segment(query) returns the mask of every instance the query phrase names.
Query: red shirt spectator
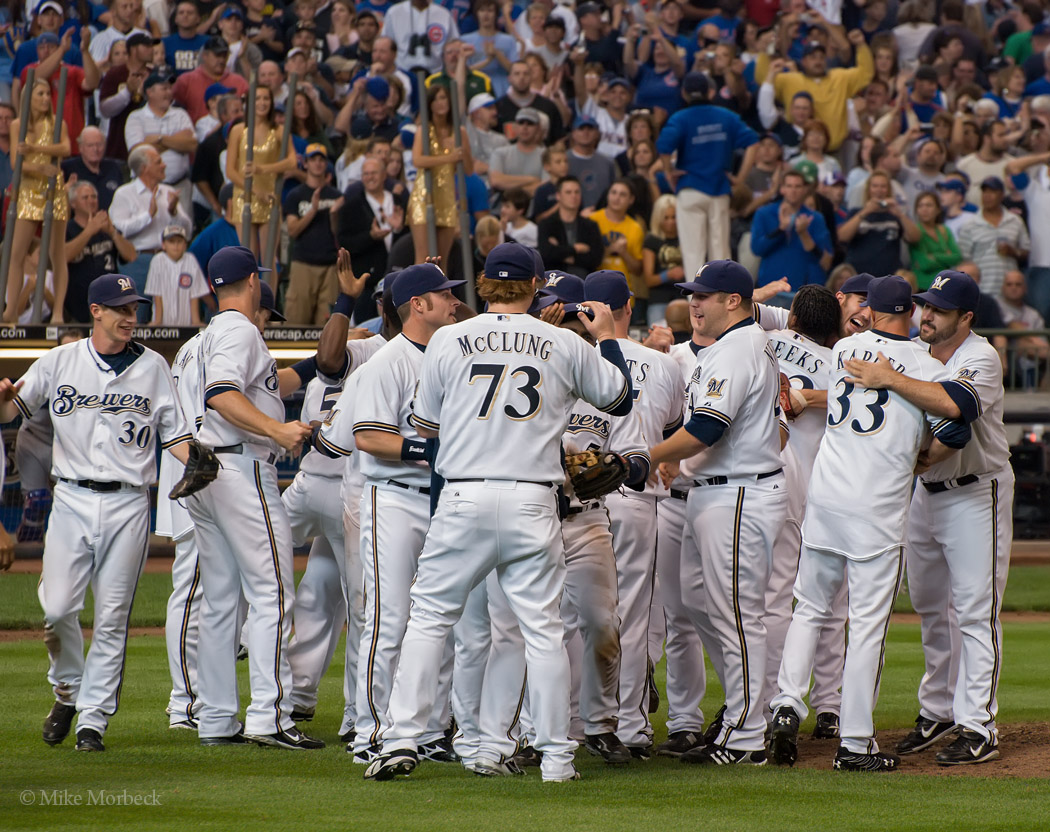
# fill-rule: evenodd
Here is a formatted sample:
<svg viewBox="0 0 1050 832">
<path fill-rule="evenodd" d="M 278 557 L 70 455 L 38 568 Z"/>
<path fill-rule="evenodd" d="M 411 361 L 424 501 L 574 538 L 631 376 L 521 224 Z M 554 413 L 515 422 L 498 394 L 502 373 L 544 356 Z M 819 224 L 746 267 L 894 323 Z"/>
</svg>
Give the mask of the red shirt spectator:
<svg viewBox="0 0 1050 832">
<path fill-rule="evenodd" d="M 201 52 L 200 63 L 196 69 L 182 74 L 178 77 L 173 87 L 174 102 L 187 111 L 194 124 L 209 112 L 205 100 L 205 92 L 209 86 L 217 83 L 233 89 L 239 96 L 248 93 L 248 85 L 243 77 L 226 69 L 226 61 L 229 54 L 229 47 L 221 37 L 214 37 L 207 42 Z"/>
</svg>

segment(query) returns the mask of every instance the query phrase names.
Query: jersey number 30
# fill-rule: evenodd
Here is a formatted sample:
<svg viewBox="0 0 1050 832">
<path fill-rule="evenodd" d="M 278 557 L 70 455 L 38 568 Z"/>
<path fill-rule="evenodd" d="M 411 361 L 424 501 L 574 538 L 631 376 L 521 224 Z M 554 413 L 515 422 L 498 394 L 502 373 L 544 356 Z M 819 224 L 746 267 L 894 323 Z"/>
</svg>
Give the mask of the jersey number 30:
<svg viewBox="0 0 1050 832">
<path fill-rule="evenodd" d="M 866 435 L 875 433 L 883 426 L 886 416 L 884 409 L 889 400 L 889 392 L 885 390 L 878 390 L 863 388 L 862 392 L 875 394 L 875 401 L 863 404 L 871 416 L 871 423 L 866 426 L 862 425 L 860 419 L 855 418 L 850 423 L 850 427 L 857 435 Z M 834 400 L 841 410 L 837 416 L 833 414 L 830 405 L 827 425 L 831 427 L 836 427 L 844 422 L 849 416 L 852 403 L 852 395 L 855 391 L 855 385 L 841 378 L 836 385 L 836 389 L 841 387 L 844 391 Z"/>
<path fill-rule="evenodd" d="M 524 365 L 510 372 L 512 379 L 524 378 L 516 389 L 524 398 L 525 410 L 520 410 L 507 403 L 503 409 L 506 415 L 513 420 L 522 421 L 532 418 L 540 408 L 542 399 L 538 389 L 542 381 L 542 377 L 536 368 L 528 365 Z M 507 365 L 499 364 L 471 364 L 468 383 L 473 385 L 476 378 L 489 378 L 489 384 L 477 415 L 477 419 L 486 420 L 490 417 L 497 394 L 508 372 Z"/>
<path fill-rule="evenodd" d="M 140 428 L 133 422 L 129 420 L 121 423 L 121 432 L 118 438 L 118 442 L 123 445 L 130 445 L 134 443 L 141 449 L 145 449 L 149 446 L 151 438 L 151 428 L 149 424 L 145 425 Z"/>
</svg>

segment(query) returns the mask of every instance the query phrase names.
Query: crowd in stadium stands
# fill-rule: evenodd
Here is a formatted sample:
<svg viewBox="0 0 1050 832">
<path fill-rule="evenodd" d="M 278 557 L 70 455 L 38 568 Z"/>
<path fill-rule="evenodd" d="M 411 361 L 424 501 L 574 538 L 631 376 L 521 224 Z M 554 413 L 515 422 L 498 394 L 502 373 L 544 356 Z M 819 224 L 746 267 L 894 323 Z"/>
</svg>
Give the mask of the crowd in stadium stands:
<svg viewBox="0 0 1050 832">
<path fill-rule="evenodd" d="M 0 189 L 17 201 L 3 320 L 30 322 L 45 204 L 54 206 L 43 314 L 54 322 L 89 322 L 86 287 L 100 273 L 123 271 L 155 302 L 142 310 L 142 323 L 187 327 L 206 322 L 214 307 L 205 276 L 209 257 L 221 247 L 241 242 L 278 266 L 280 303 L 290 325 L 322 325 L 338 292 L 334 263 L 342 246 L 374 287 L 387 272 L 420 261 L 428 252 L 427 217 L 432 216 L 443 266 L 457 278 L 467 266 L 460 243 L 461 211 L 469 223 L 475 272 L 496 243 L 511 239 L 539 249 L 547 268 L 583 274 L 602 267 L 624 271 L 635 295 L 635 325 L 663 322 L 665 306 L 706 260 L 733 256 L 750 269 L 759 285 L 780 281 L 784 300 L 806 282 L 836 286 L 856 271 L 902 275 L 924 290 L 942 268 L 961 268 L 979 279 L 985 298 L 977 327 L 1041 329 L 1050 310 L 1050 6 L 1047 0 L 656 0 L 643 1 L 367 0 L 109 0 L 1 0 L 0 16 Z M 53 140 L 61 69 L 68 69 L 59 143 Z M 25 143 L 18 145 L 21 98 L 30 95 Z M 376 315 L 369 291 L 355 313 L 360 323 Z M 20 188 L 12 193 L 13 166 L 24 151 Z M 1030 351 L 1046 355 L 1046 341 L 1030 339 Z M 254 127 L 252 162 L 247 161 L 249 123 Z M 248 101 L 252 73 L 259 87 Z"/>
</svg>

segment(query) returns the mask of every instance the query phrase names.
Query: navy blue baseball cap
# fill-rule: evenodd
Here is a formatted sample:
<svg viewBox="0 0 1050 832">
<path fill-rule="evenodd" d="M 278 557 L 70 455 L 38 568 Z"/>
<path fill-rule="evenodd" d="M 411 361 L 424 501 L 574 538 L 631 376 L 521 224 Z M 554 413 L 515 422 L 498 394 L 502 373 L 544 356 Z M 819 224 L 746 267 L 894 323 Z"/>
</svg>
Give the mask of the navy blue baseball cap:
<svg viewBox="0 0 1050 832">
<path fill-rule="evenodd" d="M 681 90 L 682 95 L 689 101 L 700 100 L 706 100 L 709 95 L 711 86 L 707 77 L 704 73 L 696 71 L 692 71 L 687 73 L 682 79 Z"/>
<path fill-rule="evenodd" d="M 60 40 L 56 34 L 52 32 L 43 32 L 37 36 L 36 41 L 38 45 L 50 44 L 56 46 L 60 44 Z"/>
<path fill-rule="evenodd" d="M 693 281 L 678 284 L 678 288 L 686 294 L 724 292 L 738 294 L 745 298 L 752 298 L 754 289 L 754 279 L 744 266 L 732 260 L 715 260 L 707 263 L 699 269 Z"/>
<path fill-rule="evenodd" d="M 576 117 L 572 125 L 573 129 L 579 129 L 585 127 L 592 127 L 597 129 L 598 125 L 595 119 L 588 115 L 581 114 Z"/>
<path fill-rule="evenodd" d="M 464 284 L 465 280 L 449 280 L 437 265 L 430 263 L 411 265 L 399 272 L 395 283 L 392 288 L 392 300 L 395 307 L 399 307 L 408 302 L 414 297 L 418 297 L 431 292 L 446 290 Z"/>
<path fill-rule="evenodd" d="M 632 296 L 627 280 L 623 273 L 615 270 L 599 270 L 588 275 L 584 282 L 585 290 L 585 300 L 606 303 L 613 311 L 627 306 Z"/>
<path fill-rule="evenodd" d="M 123 274 L 104 274 L 94 279 L 89 285 L 87 298 L 89 306 L 95 304 L 112 307 L 117 307 L 140 302 L 149 302 L 148 298 L 138 295 L 133 279 Z"/>
<path fill-rule="evenodd" d="M 937 181 L 935 188 L 939 190 L 953 190 L 964 195 L 966 192 L 966 187 L 962 181 L 957 179 L 949 179 L 945 180 Z"/>
<path fill-rule="evenodd" d="M 276 300 L 273 290 L 267 282 L 261 281 L 260 286 L 261 290 L 260 301 L 260 309 L 267 310 L 271 312 L 270 321 L 286 321 L 286 317 L 276 308 Z"/>
<path fill-rule="evenodd" d="M 901 276 L 894 275 L 873 278 L 869 283 L 866 301 L 861 302 L 860 306 L 869 308 L 873 311 L 894 314 L 909 313 L 913 305 L 911 284 Z"/>
<path fill-rule="evenodd" d="M 208 276 L 213 286 L 224 286 L 239 282 L 248 278 L 253 273 L 260 274 L 272 270 L 259 266 L 254 253 L 248 248 L 241 246 L 229 246 L 221 249 L 212 256 L 208 263 Z"/>
<path fill-rule="evenodd" d="M 859 273 L 848 278 L 842 285 L 839 290 L 842 294 L 867 294 L 870 281 L 874 279 L 874 276 L 868 273 Z"/>
<path fill-rule="evenodd" d="M 515 242 L 507 242 L 500 244 L 493 248 L 486 258 L 484 274 L 487 279 L 508 280 L 528 280 L 543 274 L 542 269 L 537 269 L 537 262 L 530 248 Z"/>
<path fill-rule="evenodd" d="M 538 250 L 534 248 L 529 248 L 533 259 L 536 276 L 543 277 L 545 273 L 545 268 L 543 260 Z"/>
<path fill-rule="evenodd" d="M 979 285 L 968 274 L 954 270 L 942 270 L 934 279 L 929 289 L 916 295 L 915 298 L 940 309 L 947 310 L 976 311 L 980 297 Z"/>
<path fill-rule="evenodd" d="M 980 189 L 983 190 L 987 189 L 996 190 L 1001 192 L 1005 192 L 1005 184 L 1001 178 L 994 176 L 989 176 L 982 180 L 980 184 Z"/>
<path fill-rule="evenodd" d="M 561 271 L 556 270 L 547 272 L 547 284 L 541 289 L 535 305 L 538 311 L 557 303 L 565 304 L 565 312 L 569 313 L 578 311 L 580 303 L 585 300 L 585 286 L 583 278 Z"/>
</svg>

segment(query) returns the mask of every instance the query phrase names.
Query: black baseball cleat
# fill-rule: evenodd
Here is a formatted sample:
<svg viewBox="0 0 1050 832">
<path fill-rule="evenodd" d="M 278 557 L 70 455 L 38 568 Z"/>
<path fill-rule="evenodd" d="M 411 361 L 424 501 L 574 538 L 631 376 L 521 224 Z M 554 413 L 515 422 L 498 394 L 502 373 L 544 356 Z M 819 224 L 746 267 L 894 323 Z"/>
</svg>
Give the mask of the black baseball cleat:
<svg viewBox="0 0 1050 832">
<path fill-rule="evenodd" d="M 647 675 L 648 697 L 647 709 L 649 714 L 654 714 L 658 712 L 660 707 L 660 693 L 655 680 L 655 669 L 652 660 L 647 657 Z"/>
<path fill-rule="evenodd" d="M 784 705 L 778 708 L 774 714 L 771 726 L 770 751 L 773 760 L 776 764 L 792 766 L 798 758 L 797 740 L 800 722 L 799 716 L 792 707 Z"/>
<path fill-rule="evenodd" d="M 352 729 L 340 734 L 339 738 L 341 742 L 349 744 L 352 746 L 356 737 L 356 731 Z"/>
<path fill-rule="evenodd" d="M 274 734 L 265 735 L 245 734 L 246 739 L 259 745 L 295 750 L 310 750 L 321 749 L 326 746 L 323 741 L 304 735 L 296 726 Z"/>
<path fill-rule="evenodd" d="M 214 747 L 236 745 L 248 745 L 253 744 L 253 740 L 246 737 L 242 732 L 238 732 L 237 734 L 219 737 L 200 737 L 200 743 L 202 747 Z"/>
<path fill-rule="evenodd" d="M 523 776 L 526 774 L 525 770 L 516 764 L 513 759 L 507 760 L 501 763 L 485 758 L 476 758 L 473 770 L 477 776 L 490 777 Z"/>
<path fill-rule="evenodd" d="M 830 712 L 817 713 L 815 728 L 813 732 L 814 739 L 838 739 L 840 736 L 840 723 L 838 714 Z"/>
<path fill-rule="evenodd" d="M 460 758 L 454 749 L 451 740 L 446 737 L 442 737 L 441 739 L 419 746 L 418 751 L 418 757 L 429 761 L 443 763 L 456 763 L 460 762 Z"/>
<path fill-rule="evenodd" d="M 703 741 L 705 745 L 711 745 L 715 743 L 722 729 L 726 706 L 724 703 L 719 709 L 703 734 Z"/>
<path fill-rule="evenodd" d="M 409 750 L 399 750 L 381 755 L 374 760 L 365 771 L 364 778 L 369 780 L 384 781 L 392 780 L 397 776 L 407 776 L 417 767 L 419 760 L 416 752 Z"/>
<path fill-rule="evenodd" d="M 943 766 L 966 765 L 982 763 L 997 759 L 1000 755 L 997 741 L 993 741 L 974 731 L 960 728 L 957 738 L 946 747 L 936 754 L 935 759 L 936 763 Z"/>
<path fill-rule="evenodd" d="M 609 764 L 625 764 L 630 762 L 632 758 L 631 752 L 612 731 L 597 735 L 585 735 L 584 747 L 592 754 L 601 757 Z"/>
<path fill-rule="evenodd" d="M 671 733 L 666 741 L 656 746 L 655 753 L 659 756 L 664 756 L 676 758 L 689 751 L 703 746 L 704 742 L 702 735 L 689 731 L 680 731 Z"/>
<path fill-rule="evenodd" d="M 632 758 L 643 762 L 649 761 L 652 756 L 653 747 L 651 743 L 647 745 L 627 746 Z"/>
<path fill-rule="evenodd" d="M 833 765 L 834 770 L 847 771 L 885 773 L 897 771 L 900 765 L 900 759 L 897 755 L 879 752 L 872 754 L 851 752 L 844 747 L 840 746 L 835 757 Z"/>
<path fill-rule="evenodd" d="M 542 760 L 542 753 L 537 751 L 532 745 L 526 745 L 512 757 L 513 762 L 518 766 L 523 768 L 528 767 L 540 767 Z"/>
<path fill-rule="evenodd" d="M 314 709 L 304 709 L 293 709 L 291 716 L 292 722 L 308 722 L 313 720 L 314 716 Z"/>
<path fill-rule="evenodd" d="M 76 714 L 76 707 L 55 701 L 43 725 L 43 741 L 50 746 L 54 746 L 63 742 L 70 732 L 72 721 Z"/>
<path fill-rule="evenodd" d="M 352 741 L 347 744 L 346 749 L 347 753 L 353 754 L 353 763 L 358 764 L 369 765 L 381 755 L 381 746 L 378 744 L 371 745 L 361 751 L 355 752 L 353 743 Z"/>
<path fill-rule="evenodd" d="M 101 752 L 105 750 L 102 740 L 102 736 L 98 731 L 88 728 L 84 728 L 77 731 L 76 751 L 95 752 Z"/>
<path fill-rule="evenodd" d="M 684 753 L 679 757 L 679 761 L 684 763 L 706 765 L 753 765 L 758 766 L 765 765 L 767 761 L 765 750 L 741 750 L 731 749 L 718 745 L 708 745 Z"/>
<path fill-rule="evenodd" d="M 896 745 L 896 751 L 902 755 L 916 753 L 924 750 L 955 729 L 954 722 L 937 722 L 920 716 L 915 719 L 915 728 L 902 740 Z"/>
</svg>

